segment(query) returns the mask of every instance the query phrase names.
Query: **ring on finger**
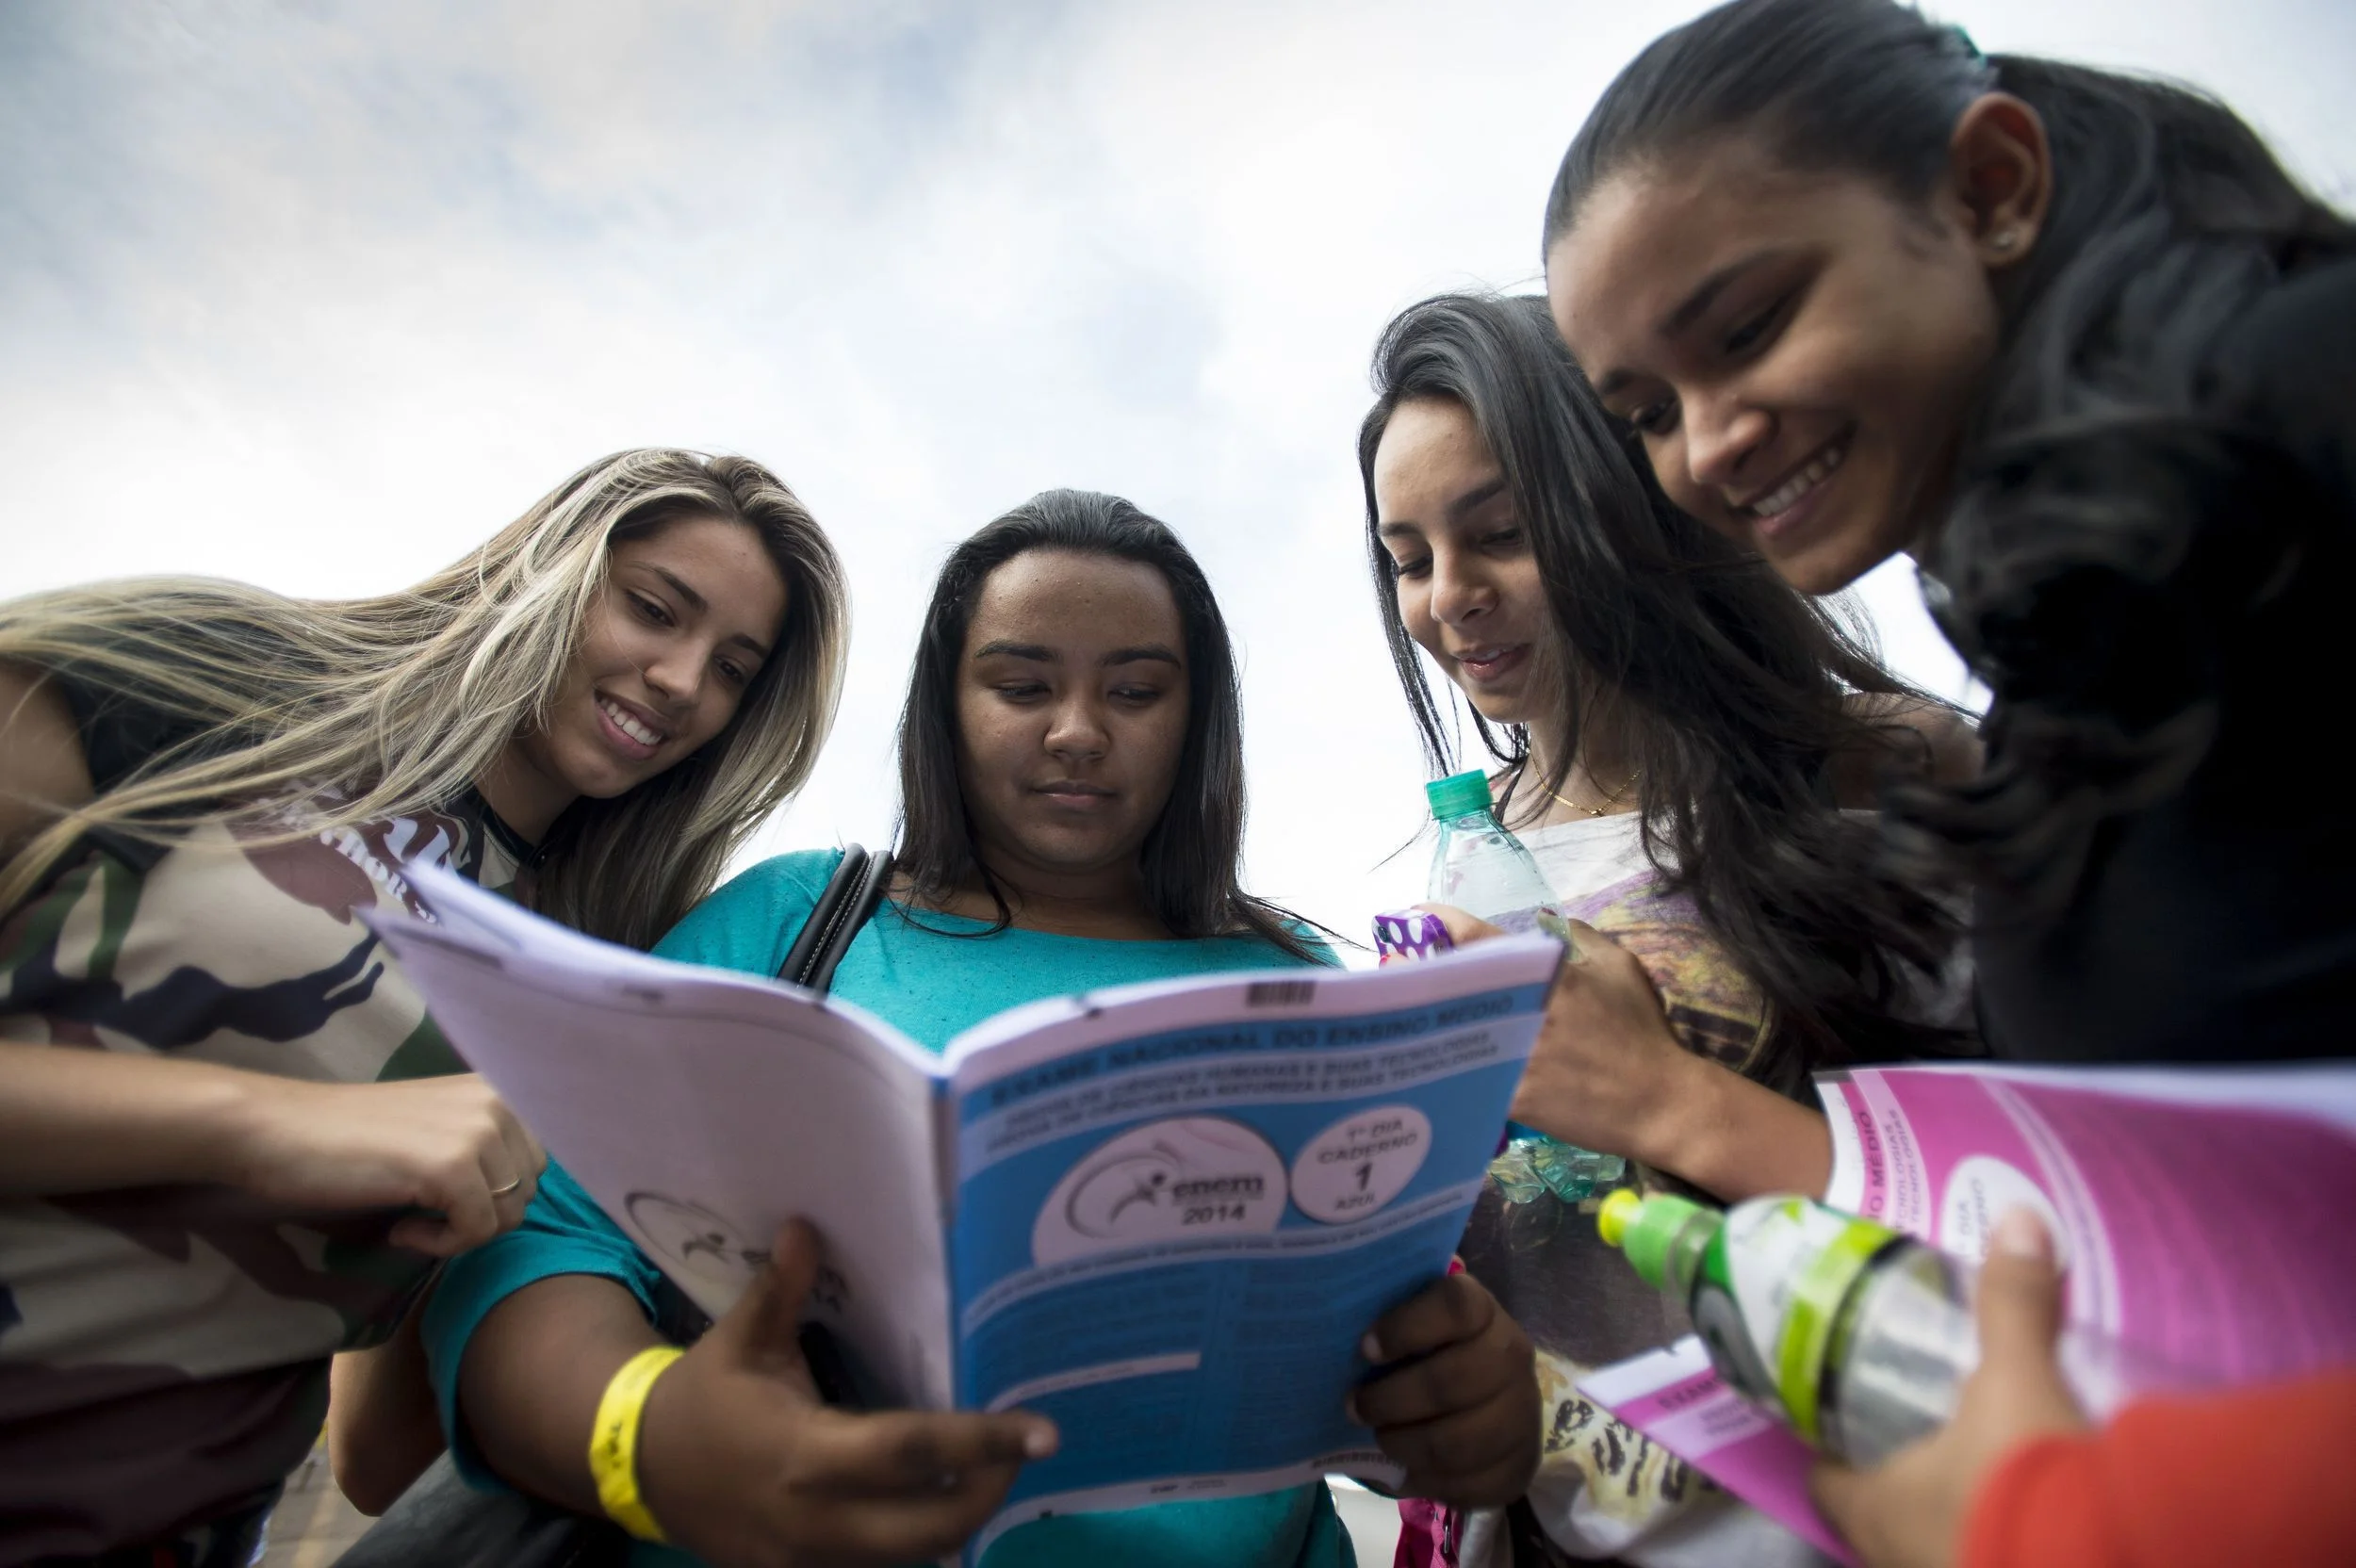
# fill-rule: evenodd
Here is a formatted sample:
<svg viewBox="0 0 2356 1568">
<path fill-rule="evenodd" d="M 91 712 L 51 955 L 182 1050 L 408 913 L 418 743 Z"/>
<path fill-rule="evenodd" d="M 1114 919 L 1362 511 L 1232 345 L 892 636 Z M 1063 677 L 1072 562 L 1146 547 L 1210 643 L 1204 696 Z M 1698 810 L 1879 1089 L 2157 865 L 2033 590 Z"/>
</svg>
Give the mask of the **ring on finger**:
<svg viewBox="0 0 2356 1568">
<path fill-rule="evenodd" d="M 520 1186 L 522 1178 L 518 1176 L 511 1180 L 503 1185 L 490 1188 L 490 1196 L 497 1198 L 507 1196 L 516 1191 Z"/>
</svg>

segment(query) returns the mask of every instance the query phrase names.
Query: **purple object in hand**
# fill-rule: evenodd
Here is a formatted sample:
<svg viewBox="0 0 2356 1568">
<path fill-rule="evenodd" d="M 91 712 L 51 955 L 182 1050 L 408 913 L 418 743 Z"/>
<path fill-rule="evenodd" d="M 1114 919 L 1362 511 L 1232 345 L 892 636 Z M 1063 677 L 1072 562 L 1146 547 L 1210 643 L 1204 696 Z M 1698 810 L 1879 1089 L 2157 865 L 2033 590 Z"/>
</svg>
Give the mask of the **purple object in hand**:
<svg viewBox="0 0 2356 1568">
<path fill-rule="evenodd" d="M 1414 908 L 1379 914 L 1373 920 L 1374 938 L 1381 962 L 1426 958 L 1453 950 L 1453 940 L 1440 918 L 1428 911 Z"/>
</svg>

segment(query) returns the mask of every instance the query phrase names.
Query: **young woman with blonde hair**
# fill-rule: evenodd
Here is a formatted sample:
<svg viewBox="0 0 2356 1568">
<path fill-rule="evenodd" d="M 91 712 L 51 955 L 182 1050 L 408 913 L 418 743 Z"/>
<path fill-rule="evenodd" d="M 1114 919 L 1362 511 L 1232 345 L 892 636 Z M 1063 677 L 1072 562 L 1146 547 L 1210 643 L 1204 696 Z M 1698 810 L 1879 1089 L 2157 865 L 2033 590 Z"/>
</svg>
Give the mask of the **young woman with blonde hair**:
<svg viewBox="0 0 2356 1568">
<path fill-rule="evenodd" d="M 456 1056 L 358 915 L 410 907 L 403 866 L 439 862 L 592 934 L 645 946 L 708 891 L 733 847 L 806 778 L 833 717 L 847 629 L 838 559 L 808 511 L 770 471 L 745 459 L 642 449 L 590 465 L 461 563 L 402 593 L 347 602 L 302 601 L 230 582 L 171 579 L 73 589 L 0 605 L 0 1564 L 92 1559 L 243 1564 L 282 1480 L 318 1434 L 331 1354 L 384 1339 L 444 1257 L 514 1226 L 531 1199 L 544 1156 Z M 396 1491 L 424 1456 L 372 1457 Z"/>
</svg>

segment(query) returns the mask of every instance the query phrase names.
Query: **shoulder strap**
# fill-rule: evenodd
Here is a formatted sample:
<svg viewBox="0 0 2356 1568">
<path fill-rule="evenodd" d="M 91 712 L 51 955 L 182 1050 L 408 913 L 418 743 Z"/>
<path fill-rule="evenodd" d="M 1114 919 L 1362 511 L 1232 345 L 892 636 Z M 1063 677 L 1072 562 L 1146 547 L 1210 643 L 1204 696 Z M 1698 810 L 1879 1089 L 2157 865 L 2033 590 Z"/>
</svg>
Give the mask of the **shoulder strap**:
<svg viewBox="0 0 2356 1568">
<path fill-rule="evenodd" d="M 845 852 L 797 936 L 778 972 L 777 977 L 820 992 L 826 991 L 850 942 L 879 905 L 893 863 L 888 851 L 872 853 L 854 843 Z"/>
</svg>

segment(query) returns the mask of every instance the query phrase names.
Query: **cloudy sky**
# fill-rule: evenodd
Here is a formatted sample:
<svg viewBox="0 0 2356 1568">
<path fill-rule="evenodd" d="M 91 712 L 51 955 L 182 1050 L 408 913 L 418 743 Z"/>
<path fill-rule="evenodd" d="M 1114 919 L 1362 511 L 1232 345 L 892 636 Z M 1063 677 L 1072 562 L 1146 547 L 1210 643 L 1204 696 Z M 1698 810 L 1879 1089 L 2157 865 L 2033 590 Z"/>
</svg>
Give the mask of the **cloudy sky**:
<svg viewBox="0 0 2356 1568">
<path fill-rule="evenodd" d="M 619 0 L 0 0 L 0 595 L 125 572 L 200 571 L 330 596 L 394 588 L 461 554 L 588 458 L 656 442 L 747 452 L 778 467 L 838 540 L 854 579 L 858 637 L 843 716 L 812 788 L 763 832 L 760 852 L 890 834 L 892 727 L 923 596 L 946 547 L 1014 502 L 1054 484 L 1114 490 L 1174 524 L 1203 558 L 1245 648 L 1253 886 L 1350 933 L 1421 888 L 1420 851 L 1388 859 L 1419 823 L 1422 771 L 1383 651 L 1364 566 L 1352 443 L 1373 336 L 1396 308 L 1447 286 L 1535 284 L 1537 223 L 1552 166 L 1602 82 L 1651 35 L 1700 8 L 1682 0 L 1315 4 Z M 2356 7 L 2332 0 L 1957 0 L 1947 11 L 1989 50 L 2034 50 L 2188 76 L 2241 106 L 2327 194 L 2356 196 L 2356 128 L 2344 110 L 2356 54 Z M 1885 571 L 1863 591 L 1891 662 L 1939 691 L 1962 688 L 1904 572 Z"/>
</svg>

